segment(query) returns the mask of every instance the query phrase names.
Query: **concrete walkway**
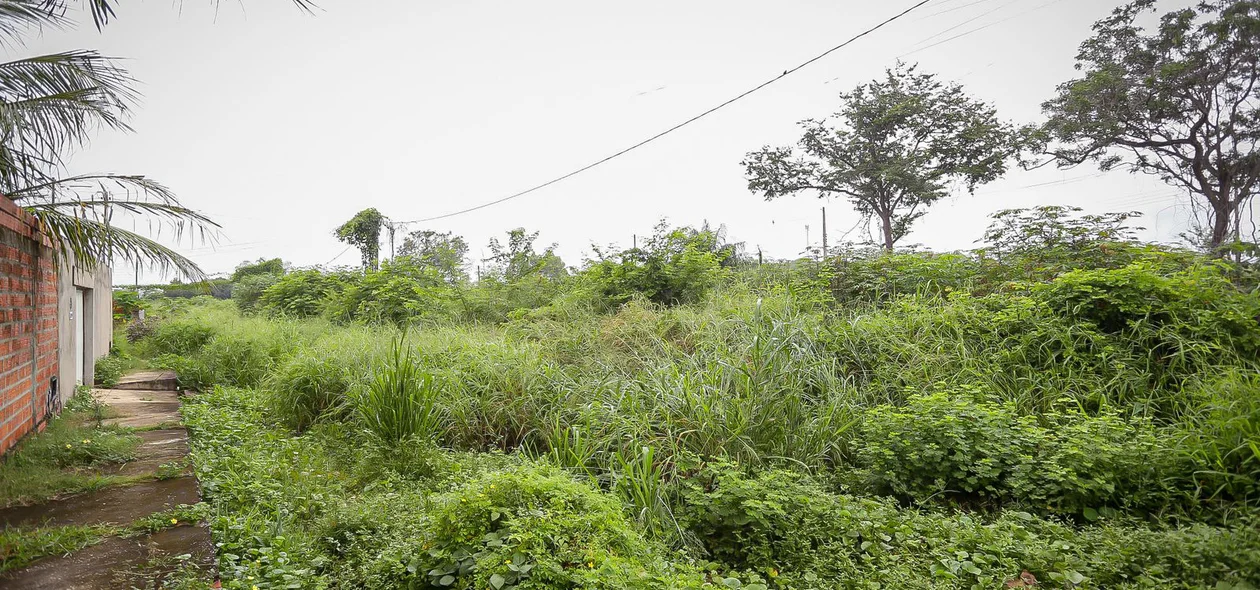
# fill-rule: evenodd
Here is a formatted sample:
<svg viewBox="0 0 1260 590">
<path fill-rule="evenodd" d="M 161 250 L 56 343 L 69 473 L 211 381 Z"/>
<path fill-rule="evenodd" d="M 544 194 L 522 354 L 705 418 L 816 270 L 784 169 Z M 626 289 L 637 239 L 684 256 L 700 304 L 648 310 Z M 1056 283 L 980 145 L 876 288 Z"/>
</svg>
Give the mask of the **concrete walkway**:
<svg viewBox="0 0 1260 590">
<path fill-rule="evenodd" d="M 133 462 L 108 468 L 107 473 L 138 476 L 152 476 L 152 479 L 131 485 L 117 486 L 32 506 L 22 506 L 0 510 L 0 527 L 23 527 L 108 524 L 123 525 L 182 504 L 193 504 L 200 501 L 199 489 L 188 465 L 178 466 L 189 452 L 187 431 L 180 425 L 179 395 L 175 390 L 174 374 L 147 372 L 119 382 L 128 389 L 99 389 L 94 392 L 114 416 L 105 422 L 143 430 L 137 434 L 144 439 Z M 153 586 L 179 562 L 192 564 L 209 573 L 214 566 L 214 547 L 205 524 L 183 524 L 157 533 L 130 538 L 113 538 L 64 556 L 45 557 L 19 570 L 0 576 L 0 590 L 82 590 Z M 140 385 L 162 389 L 141 389 Z M 192 556 L 179 561 L 176 556 Z"/>
</svg>

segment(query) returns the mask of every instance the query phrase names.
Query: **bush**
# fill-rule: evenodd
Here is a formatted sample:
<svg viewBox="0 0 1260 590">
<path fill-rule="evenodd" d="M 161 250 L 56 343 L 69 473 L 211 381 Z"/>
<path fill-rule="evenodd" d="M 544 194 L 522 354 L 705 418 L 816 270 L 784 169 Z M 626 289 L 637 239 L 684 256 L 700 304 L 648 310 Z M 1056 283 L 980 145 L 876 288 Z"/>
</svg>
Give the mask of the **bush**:
<svg viewBox="0 0 1260 590">
<path fill-rule="evenodd" d="M 198 352 L 215 336 L 215 329 L 210 326 L 194 320 L 173 320 L 159 323 L 145 339 L 142 343 L 142 349 L 153 354 L 191 355 Z"/>
<path fill-rule="evenodd" d="M 298 432 L 302 432 L 321 419 L 342 417 L 348 409 L 347 394 L 351 385 L 351 377 L 347 368 L 336 358 L 322 358 L 310 355 L 302 355 L 290 359 L 278 368 L 271 379 L 271 405 L 284 424 Z"/>
<path fill-rule="evenodd" d="M 243 314 L 252 313 L 256 308 L 264 292 L 279 280 L 280 276 L 275 274 L 248 274 L 232 284 L 231 298 Z"/>
<path fill-rule="evenodd" d="M 263 291 L 257 302 L 257 309 L 273 315 L 284 315 L 294 317 L 312 317 L 320 315 L 328 304 L 329 299 L 341 291 L 343 285 L 335 275 L 326 274 L 318 270 L 294 271 L 281 277 Z"/>
<path fill-rule="evenodd" d="M 800 474 L 781 470 L 769 470 L 750 477 L 731 464 L 721 463 L 708 466 L 702 471 L 684 482 L 680 522 L 702 545 L 713 558 L 731 567 L 760 569 L 777 568 L 808 571 L 821 559 L 820 548 L 846 536 L 845 523 L 837 498 Z"/>
<path fill-rule="evenodd" d="M 436 500 L 431 523 L 423 544 L 403 559 L 406 573 L 416 586 L 470 588 L 662 588 L 661 561 L 652 547 L 634 530 L 615 499 L 574 481 L 571 477 L 552 468 L 527 466 L 483 476 Z"/>
<path fill-rule="evenodd" d="M 869 470 L 870 483 L 875 491 L 921 502 L 940 496 L 965 502 L 1018 503 L 1057 513 L 1096 517 L 1098 507 L 1151 508 L 1163 499 L 1162 479 L 1175 467 L 1168 460 L 1171 448 L 1162 446 L 1149 425 L 1127 423 L 1112 415 L 1089 416 L 1079 413 L 1047 414 L 1042 425 L 1035 417 L 1018 415 L 1012 406 L 973 401 L 974 392 L 913 396 L 905 408 L 882 406 L 867 411 L 857 454 L 860 465 Z"/>
<path fill-rule="evenodd" d="M 100 387 L 104 387 L 108 388 L 116 385 L 123 372 L 126 362 L 123 358 L 112 354 L 95 360 L 94 377 L 94 385 Z"/>
</svg>

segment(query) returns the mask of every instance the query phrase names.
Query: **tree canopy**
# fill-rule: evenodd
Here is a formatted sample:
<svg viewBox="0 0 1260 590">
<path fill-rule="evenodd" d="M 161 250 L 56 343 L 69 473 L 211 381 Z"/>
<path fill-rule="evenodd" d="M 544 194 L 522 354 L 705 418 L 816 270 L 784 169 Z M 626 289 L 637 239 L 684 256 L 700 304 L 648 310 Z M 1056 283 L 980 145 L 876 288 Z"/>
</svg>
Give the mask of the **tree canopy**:
<svg viewBox="0 0 1260 590">
<path fill-rule="evenodd" d="M 438 232 L 431 230 L 421 230 L 412 232 L 406 236 L 398 251 L 398 257 L 410 257 L 418 264 L 435 268 L 447 282 L 453 283 L 468 279 L 464 268 L 464 263 L 469 248 L 467 243 L 462 237 L 449 232 Z"/>
<path fill-rule="evenodd" d="M 1240 208 L 1255 194 L 1260 173 L 1260 155 L 1255 152 L 1260 130 L 1256 86 L 1260 73 L 1260 2 L 1253 0 L 1208 1 L 1164 14 L 1150 32 L 1137 24 L 1138 17 L 1155 9 L 1156 0 L 1139 0 L 1120 7 L 1094 26 L 1095 35 L 1081 44 L 1076 66 L 1083 76 L 1059 85 L 1058 95 L 1042 106 L 1049 119 L 1037 133 L 1045 149 L 1062 168 L 1094 160 L 1103 171 L 1125 166 L 1131 171 L 1152 174 L 1205 200 L 1210 226 L 1209 247 L 1218 248 L 1238 230 Z"/>
<path fill-rule="evenodd" d="M 820 197 L 843 195 L 868 220 L 878 220 L 882 246 L 887 250 L 908 233 L 913 222 L 924 215 L 927 207 L 949 193 L 951 183 L 960 183 L 968 190 L 1002 176 L 1017 146 L 1013 126 L 998 119 L 993 107 L 967 96 L 960 85 L 941 82 L 932 74 L 919 73 L 914 65 L 901 64 L 886 71 L 886 77 L 857 86 L 852 92 L 841 94 L 841 110 L 831 117 L 838 125 L 811 119 L 800 123 L 805 132 L 797 148 L 768 146 L 749 154 L 743 162 L 750 190 L 769 199 L 811 190 L 818 191 Z"/>
<path fill-rule="evenodd" d="M 360 211 L 353 217 L 334 231 L 334 235 L 342 242 L 354 247 L 360 251 L 363 269 L 377 268 L 379 261 L 381 231 L 386 219 L 376 208 L 369 208 Z"/>
</svg>

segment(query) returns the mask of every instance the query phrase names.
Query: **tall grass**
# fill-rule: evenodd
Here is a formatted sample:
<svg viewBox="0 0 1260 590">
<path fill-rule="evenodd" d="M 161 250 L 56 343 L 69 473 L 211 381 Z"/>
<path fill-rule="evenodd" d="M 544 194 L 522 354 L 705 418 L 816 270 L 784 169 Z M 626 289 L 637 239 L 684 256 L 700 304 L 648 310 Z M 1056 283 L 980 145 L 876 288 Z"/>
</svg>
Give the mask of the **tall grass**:
<svg viewBox="0 0 1260 590">
<path fill-rule="evenodd" d="M 371 380 L 359 395 L 356 404 L 357 413 L 367 429 L 382 441 L 389 444 L 397 444 L 411 440 L 433 440 L 437 438 L 444 423 L 442 410 L 438 405 L 439 386 L 432 374 L 425 372 L 417 362 L 414 353 L 405 347 L 403 338 L 399 338 L 394 344 L 391 355 L 382 366 L 376 370 Z"/>
</svg>

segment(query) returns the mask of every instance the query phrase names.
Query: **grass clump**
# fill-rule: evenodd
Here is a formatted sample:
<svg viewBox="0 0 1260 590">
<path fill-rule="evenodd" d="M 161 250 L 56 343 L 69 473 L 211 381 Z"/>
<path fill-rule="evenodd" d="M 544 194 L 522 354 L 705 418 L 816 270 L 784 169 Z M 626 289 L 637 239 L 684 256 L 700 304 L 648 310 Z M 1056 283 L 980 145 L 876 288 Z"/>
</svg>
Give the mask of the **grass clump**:
<svg viewBox="0 0 1260 590">
<path fill-rule="evenodd" d="M 101 474 L 94 469 L 102 466 L 127 462 L 134 458 L 136 449 L 142 441 L 128 429 L 100 425 L 100 408 L 91 401 L 90 390 L 80 390 L 61 415 L 53 419 L 43 431 L 26 437 L 0 464 L 0 506 L 35 503 L 58 495 L 77 493 L 100 488 L 126 479 Z"/>
<path fill-rule="evenodd" d="M 356 401 L 357 414 L 367 430 L 387 444 L 398 444 L 408 440 L 431 441 L 437 437 L 443 418 L 437 403 L 440 387 L 432 374 L 423 371 L 412 352 L 400 340 L 395 342 L 393 352 L 384 365 L 377 370 Z"/>
</svg>

